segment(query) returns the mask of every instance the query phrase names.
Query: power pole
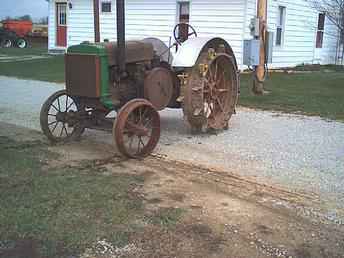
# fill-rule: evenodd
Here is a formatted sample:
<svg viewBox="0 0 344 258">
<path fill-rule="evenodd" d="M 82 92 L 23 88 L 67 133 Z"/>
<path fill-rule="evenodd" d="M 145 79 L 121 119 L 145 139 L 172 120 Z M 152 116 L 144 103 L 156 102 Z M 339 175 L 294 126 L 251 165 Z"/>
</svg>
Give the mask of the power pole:
<svg viewBox="0 0 344 258">
<path fill-rule="evenodd" d="M 259 28 L 260 34 L 259 32 L 260 48 L 260 62 L 256 69 L 255 73 L 256 73 L 255 79 L 253 83 L 253 90 L 254 94 L 258 95 L 262 95 L 265 93 L 264 88 L 264 82 L 266 75 L 265 59 L 266 53 L 266 41 L 267 15 L 267 0 L 258 0 L 257 9 L 257 17 L 259 18 L 260 24 Z"/>
</svg>

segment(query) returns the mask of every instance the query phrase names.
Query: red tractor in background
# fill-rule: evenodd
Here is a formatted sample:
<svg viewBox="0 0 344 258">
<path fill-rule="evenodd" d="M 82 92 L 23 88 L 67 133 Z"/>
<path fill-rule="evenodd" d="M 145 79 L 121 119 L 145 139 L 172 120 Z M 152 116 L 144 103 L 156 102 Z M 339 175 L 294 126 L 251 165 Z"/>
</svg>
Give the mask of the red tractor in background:
<svg viewBox="0 0 344 258">
<path fill-rule="evenodd" d="M 28 41 L 25 37 L 30 33 L 32 32 L 33 24 L 31 21 L 21 20 L 6 20 L 1 22 L 2 24 L 2 28 L 0 28 L 0 46 L 5 48 L 16 47 L 20 48 L 24 48 L 28 47 Z"/>
</svg>

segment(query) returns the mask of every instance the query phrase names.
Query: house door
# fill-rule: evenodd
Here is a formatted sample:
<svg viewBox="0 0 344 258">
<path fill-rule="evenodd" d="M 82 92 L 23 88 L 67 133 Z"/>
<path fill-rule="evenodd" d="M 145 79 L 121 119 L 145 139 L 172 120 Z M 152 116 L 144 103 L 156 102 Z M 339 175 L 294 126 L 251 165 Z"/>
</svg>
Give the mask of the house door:
<svg viewBox="0 0 344 258">
<path fill-rule="evenodd" d="M 56 20 L 57 18 L 56 27 L 57 25 L 56 32 L 56 45 L 62 47 L 66 47 L 67 45 L 67 4 L 65 3 L 57 3 L 56 6 Z"/>
</svg>

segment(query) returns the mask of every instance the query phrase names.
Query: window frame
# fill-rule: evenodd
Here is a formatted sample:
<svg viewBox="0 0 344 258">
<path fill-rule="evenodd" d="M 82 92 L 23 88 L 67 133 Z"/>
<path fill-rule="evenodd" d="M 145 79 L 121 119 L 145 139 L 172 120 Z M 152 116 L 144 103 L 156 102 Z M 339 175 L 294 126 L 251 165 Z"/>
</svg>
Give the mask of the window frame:
<svg viewBox="0 0 344 258">
<path fill-rule="evenodd" d="M 286 21 L 287 13 L 286 6 L 279 5 L 277 9 L 278 9 L 278 12 L 276 26 L 276 35 L 275 42 L 274 42 L 276 47 L 283 47 L 285 42 L 284 43 L 285 35 Z M 279 29 L 280 31 L 280 40 L 278 37 L 279 33 Z"/>
<path fill-rule="evenodd" d="M 324 38 L 325 25 L 326 19 L 326 14 L 324 13 L 319 13 L 318 16 L 318 21 L 316 33 L 316 47 L 317 49 L 321 49 L 323 48 Z"/>
<path fill-rule="evenodd" d="M 66 27 L 67 25 L 67 5 L 61 4 L 56 8 L 58 8 L 57 15 L 58 13 L 57 21 L 57 25 L 61 27 Z M 64 8 L 61 8 L 62 7 Z"/>
<path fill-rule="evenodd" d="M 102 0 L 100 3 L 100 10 L 102 14 L 110 14 L 114 11 L 112 10 L 113 8 L 112 1 L 108 0 Z M 110 6 L 110 10 L 108 11 L 104 11 L 103 9 L 103 5 L 105 4 Z"/>
</svg>

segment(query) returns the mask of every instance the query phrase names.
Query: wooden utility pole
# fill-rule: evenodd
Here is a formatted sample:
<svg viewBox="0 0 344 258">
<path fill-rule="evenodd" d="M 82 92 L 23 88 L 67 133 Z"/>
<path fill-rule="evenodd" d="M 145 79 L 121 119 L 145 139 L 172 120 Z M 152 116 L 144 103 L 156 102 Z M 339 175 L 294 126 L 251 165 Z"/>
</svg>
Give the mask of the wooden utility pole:
<svg viewBox="0 0 344 258">
<path fill-rule="evenodd" d="M 259 66 L 256 67 L 256 74 L 254 82 L 253 89 L 254 94 L 259 95 L 263 95 L 264 93 L 264 82 L 266 73 L 265 62 L 266 62 L 265 57 L 266 53 L 265 45 L 267 22 L 267 0 L 258 0 L 257 9 L 257 17 L 259 18 L 260 22 L 259 34 L 260 46 L 260 62 Z"/>
</svg>

